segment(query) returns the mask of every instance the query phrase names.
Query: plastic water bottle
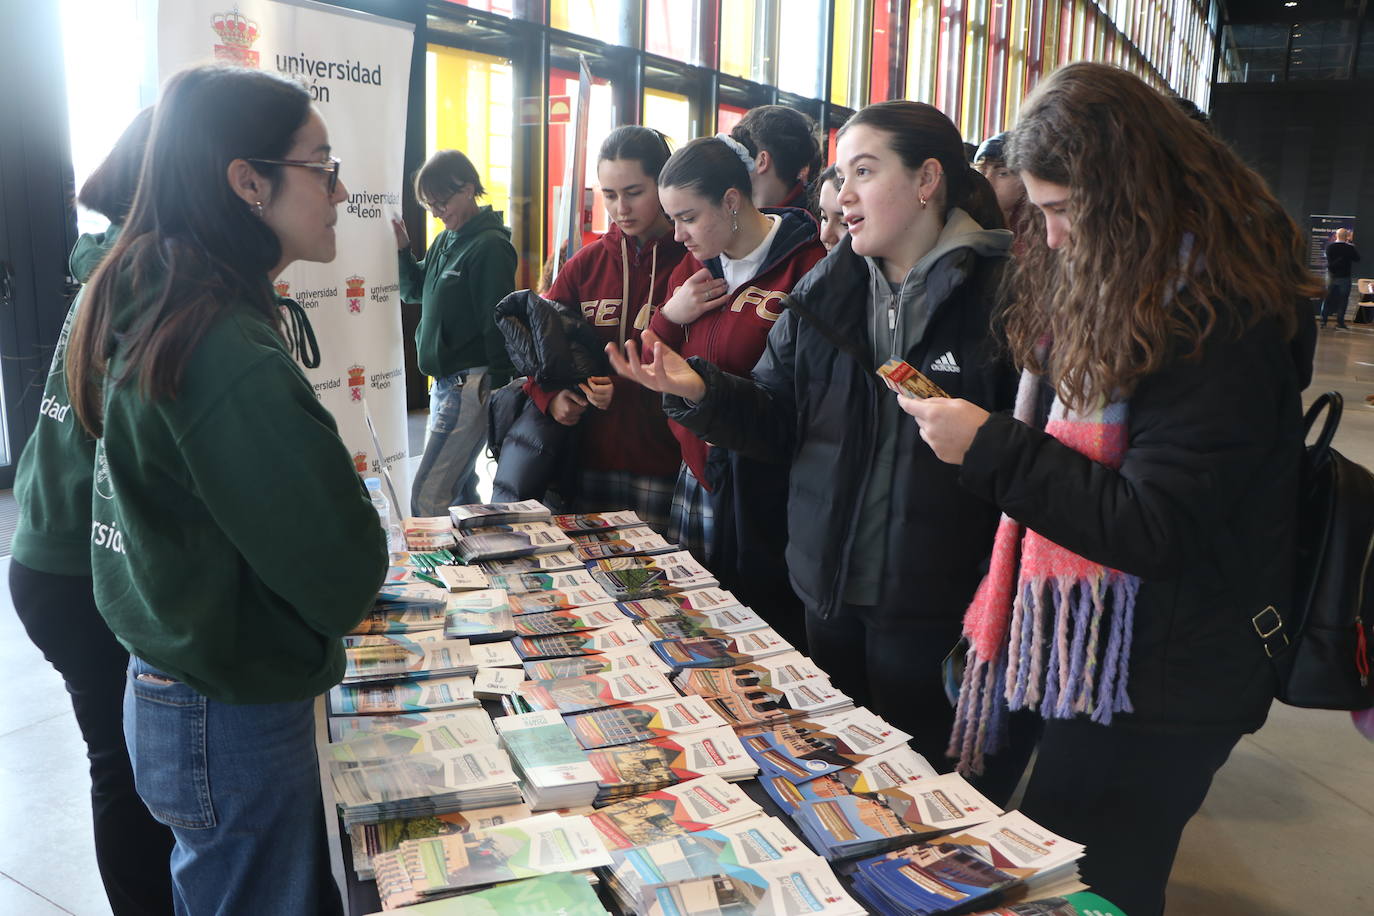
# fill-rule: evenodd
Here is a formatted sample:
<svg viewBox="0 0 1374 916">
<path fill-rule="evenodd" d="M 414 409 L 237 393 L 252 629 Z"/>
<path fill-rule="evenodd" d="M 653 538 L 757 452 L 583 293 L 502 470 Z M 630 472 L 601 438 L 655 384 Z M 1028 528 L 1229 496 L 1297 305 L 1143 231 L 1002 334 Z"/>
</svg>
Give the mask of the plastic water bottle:
<svg viewBox="0 0 1374 916">
<path fill-rule="evenodd" d="M 378 513 L 380 525 L 387 536 L 388 550 L 393 553 L 405 551 L 404 535 L 400 524 L 393 518 L 390 504 L 382 488 L 381 479 L 374 477 L 367 477 L 364 482 L 373 506 Z"/>
</svg>

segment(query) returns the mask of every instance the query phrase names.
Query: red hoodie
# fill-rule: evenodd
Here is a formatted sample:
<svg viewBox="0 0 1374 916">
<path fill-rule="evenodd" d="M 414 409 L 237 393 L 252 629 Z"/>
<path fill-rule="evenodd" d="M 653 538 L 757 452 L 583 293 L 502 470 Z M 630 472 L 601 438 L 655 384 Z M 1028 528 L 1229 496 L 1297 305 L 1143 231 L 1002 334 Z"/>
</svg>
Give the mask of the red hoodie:
<svg viewBox="0 0 1374 916">
<path fill-rule="evenodd" d="M 638 340 L 652 317 L 669 295 L 671 275 L 686 253 L 682 245 L 674 240 L 670 232 L 642 246 L 625 235 L 615 222 L 601 239 L 579 250 L 563 267 L 545 298 L 578 307 L 606 343 Z M 623 378 L 612 375 L 614 390 L 610 408 L 605 412 L 589 406 L 581 419 L 579 466 L 585 470 L 629 472 L 636 475 L 675 477 L 680 462 L 679 452 L 661 408 L 661 396 Z M 545 391 L 530 380 L 524 389 L 545 413 L 557 391 Z M 627 295 L 636 306 L 631 313 L 623 313 L 622 302 Z"/>
<path fill-rule="evenodd" d="M 779 209 L 765 208 L 762 213 L 782 215 L 783 221 L 757 276 L 730 291 L 727 303 L 685 326 L 676 324 L 660 312 L 654 315 L 650 327 L 663 341 L 685 357 L 701 356 L 729 373 L 747 377 L 764 351 L 767 336 L 782 312 L 782 299 L 807 272 L 827 254 L 818 237 L 818 225 L 808 212 L 794 208 Z M 670 420 L 669 425 L 681 448 L 681 457 L 698 481 L 707 487 L 705 470 L 708 445 L 685 428 Z M 723 276 L 718 257 L 703 264 L 688 253 L 671 276 L 669 295 L 705 265 L 715 277 Z"/>
</svg>

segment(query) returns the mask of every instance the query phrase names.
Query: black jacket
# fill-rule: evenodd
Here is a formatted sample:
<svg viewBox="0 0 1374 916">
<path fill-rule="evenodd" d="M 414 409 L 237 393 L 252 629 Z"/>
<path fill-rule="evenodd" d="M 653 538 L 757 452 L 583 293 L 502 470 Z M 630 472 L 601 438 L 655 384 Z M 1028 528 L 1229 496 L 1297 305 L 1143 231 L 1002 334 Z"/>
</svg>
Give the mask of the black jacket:
<svg viewBox="0 0 1374 916">
<path fill-rule="evenodd" d="M 706 381 L 707 395 L 693 408 L 680 398 L 665 397 L 665 412 L 710 442 L 762 460 L 791 461 L 787 561 L 793 587 L 810 612 L 830 618 L 843 602 L 848 561 L 876 442 L 878 399 L 896 397 L 877 377 L 868 327 L 869 268 L 845 239 L 796 286 L 750 380 L 726 374 L 704 360 L 691 360 Z M 920 437 L 914 420 L 900 424 L 887 539 L 886 576 L 876 614 L 958 623 L 982 575 L 998 518 L 995 506 L 957 486 L 957 469 L 939 461 Z M 927 373 L 934 361 L 952 353 L 963 371 L 937 377 L 947 391 L 993 411 L 1010 407 L 1014 400 L 1015 374 L 991 336 L 990 319 L 1004 258 L 980 258 L 934 309 L 923 337 L 904 359 Z"/>
<path fill-rule="evenodd" d="M 543 299 L 527 289 L 507 295 L 495 308 L 496 322 L 517 372 L 533 379 L 547 390 L 572 389 L 591 375 L 609 375 L 609 364 L 598 335 L 576 308 Z M 501 502 L 545 498 L 546 490 L 553 489 L 570 501 L 576 428 L 563 426 L 539 409 L 516 382 L 494 393 L 489 408 L 489 438 L 498 461 L 493 498 Z"/>
<path fill-rule="evenodd" d="M 1129 400 L 1128 449 L 1119 472 L 1094 463 L 1036 428 L 996 414 L 979 430 L 960 470 L 960 482 L 972 492 L 999 504 L 1009 515 L 1057 543 L 1093 561 L 1139 576 L 1128 690 L 1135 712 L 1113 718 L 1113 726 L 1189 731 L 1250 731 L 1262 725 L 1274 692 L 1276 679 L 1251 619 L 1271 603 L 1287 618 L 1291 593 L 1302 434 L 1299 378 L 1311 367 L 1294 365 L 1300 351 L 1283 340 L 1274 322 L 1264 322 L 1237 339 L 1234 334 L 1210 340 L 1200 361 L 1178 361 L 1142 381 Z"/>
</svg>

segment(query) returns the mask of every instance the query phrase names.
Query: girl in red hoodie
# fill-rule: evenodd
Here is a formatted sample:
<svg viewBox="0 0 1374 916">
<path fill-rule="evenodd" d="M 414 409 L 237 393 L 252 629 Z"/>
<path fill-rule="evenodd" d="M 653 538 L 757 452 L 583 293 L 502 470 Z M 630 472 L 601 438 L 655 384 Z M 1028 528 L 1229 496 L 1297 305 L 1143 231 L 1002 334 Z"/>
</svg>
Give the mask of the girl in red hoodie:
<svg viewBox="0 0 1374 916">
<path fill-rule="evenodd" d="M 688 253 L 669 280 L 673 293 L 651 322 L 652 331 L 668 346 L 688 357 L 699 356 L 746 377 L 762 354 L 768 334 L 783 311 L 785 298 L 796 282 L 826 255 L 815 220 L 804 210 L 789 208 L 759 210 L 751 200 L 751 176 L 757 150 L 731 136 L 694 139 L 673 155 L 660 175 L 660 199 Z M 707 561 L 723 584 L 739 592 L 787 590 L 783 559 L 787 468 L 757 463 L 713 448 L 685 428 L 670 422 L 684 461 L 674 498 L 669 535 Z M 712 524 L 718 514 L 728 515 L 728 524 Z"/>
<path fill-rule="evenodd" d="M 659 203 L 657 179 L 671 153 L 662 135 L 653 129 L 630 125 L 614 129 L 601 146 L 597 169 L 611 228 L 599 241 L 580 250 L 564 265 L 546 295 L 551 300 L 577 307 L 608 344 L 637 340 L 667 296 L 670 277 L 685 253 Z M 666 533 L 680 455 L 662 410 L 659 396 L 619 376 L 590 378 L 580 389 L 548 392 L 529 380 L 525 390 L 541 409 L 563 425 L 579 425 L 577 486 L 569 511 L 598 511 L 614 508 L 632 508 L 649 526 Z"/>
</svg>

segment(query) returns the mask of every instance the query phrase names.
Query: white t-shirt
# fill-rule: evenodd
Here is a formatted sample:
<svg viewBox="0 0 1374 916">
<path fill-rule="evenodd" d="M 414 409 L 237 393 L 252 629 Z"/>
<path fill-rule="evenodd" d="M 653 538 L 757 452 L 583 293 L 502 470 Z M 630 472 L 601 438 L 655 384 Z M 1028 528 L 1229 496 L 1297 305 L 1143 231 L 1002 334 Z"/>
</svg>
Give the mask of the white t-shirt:
<svg viewBox="0 0 1374 916">
<path fill-rule="evenodd" d="M 751 279 L 757 274 L 780 228 L 781 217 L 774 214 L 765 214 L 772 224 L 769 231 L 759 246 L 743 258 L 731 259 L 722 252 L 720 259 L 724 278 L 730 291 L 735 290 L 738 286 Z"/>
</svg>

